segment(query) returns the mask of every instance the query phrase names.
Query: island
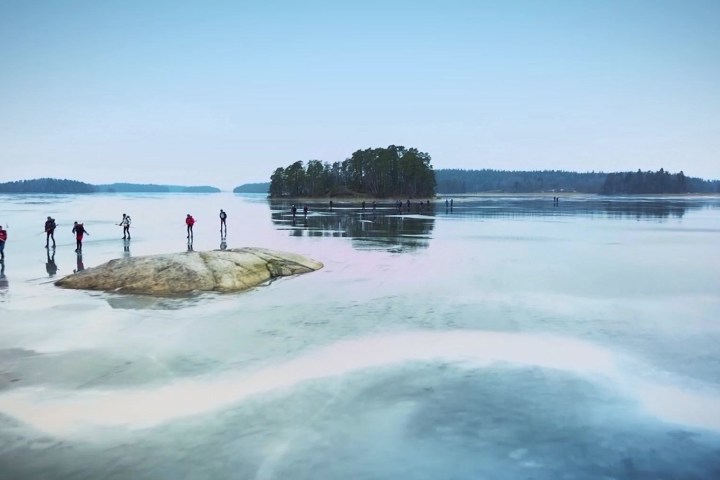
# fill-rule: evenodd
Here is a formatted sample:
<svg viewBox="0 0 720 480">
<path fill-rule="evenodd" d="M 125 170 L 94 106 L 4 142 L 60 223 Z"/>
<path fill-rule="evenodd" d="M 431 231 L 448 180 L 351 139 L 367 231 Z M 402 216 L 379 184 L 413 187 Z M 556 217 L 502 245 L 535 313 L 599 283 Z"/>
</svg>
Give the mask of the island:
<svg viewBox="0 0 720 480">
<path fill-rule="evenodd" d="M 298 161 L 284 168 L 280 167 L 275 170 L 270 179 L 269 193 L 271 198 L 288 197 L 296 198 L 331 197 L 415 198 L 430 198 L 435 196 L 435 176 L 432 168 L 430 155 L 413 148 L 391 145 L 386 148 L 371 148 L 356 151 L 344 161 L 331 164 L 317 160 L 309 160 L 305 166 L 303 161 Z"/>
<path fill-rule="evenodd" d="M 297 275 L 314 271 L 323 267 L 322 263 L 297 254 L 260 248 L 247 247 L 238 249 L 218 250 L 206 252 L 187 252 L 116 259 L 65 277 L 55 282 L 56 286 L 64 288 L 160 296 L 184 294 L 195 292 L 239 292 L 264 283 L 279 277 Z"/>
<path fill-rule="evenodd" d="M 95 185 L 75 180 L 47 178 L 39 178 L 37 179 L 23 180 L 0 183 L 0 193 L 19 194 L 80 194 L 103 193 L 216 193 L 221 191 L 218 187 L 206 186 L 190 186 L 122 183 L 104 184 Z"/>
</svg>

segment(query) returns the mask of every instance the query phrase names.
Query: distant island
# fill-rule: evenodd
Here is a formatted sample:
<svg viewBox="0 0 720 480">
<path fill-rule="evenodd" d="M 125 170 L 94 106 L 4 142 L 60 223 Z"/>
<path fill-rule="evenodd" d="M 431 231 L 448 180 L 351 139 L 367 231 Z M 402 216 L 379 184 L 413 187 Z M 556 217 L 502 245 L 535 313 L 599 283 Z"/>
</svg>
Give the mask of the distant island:
<svg viewBox="0 0 720 480">
<path fill-rule="evenodd" d="M 266 194 L 269 193 L 270 186 L 270 182 L 262 182 L 260 183 L 250 183 L 241 185 L 234 188 L 233 191 L 235 193 L 262 193 Z"/>
<path fill-rule="evenodd" d="M 356 151 L 344 161 L 331 164 L 317 160 L 309 160 L 305 166 L 303 161 L 298 161 L 284 168 L 277 168 L 270 178 L 269 197 L 309 197 L 364 196 L 381 198 L 392 197 L 429 198 L 435 196 L 435 175 L 432 168 L 430 155 L 413 148 L 391 145 L 386 148 L 371 148 Z"/>
<path fill-rule="evenodd" d="M 145 184 L 119 183 L 110 184 L 95 185 L 96 191 L 100 193 L 132 193 L 136 192 L 151 193 L 217 193 L 222 190 L 211 186 L 189 186 L 167 185 Z"/>
<path fill-rule="evenodd" d="M 47 194 L 77 194 L 100 193 L 216 193 L 222 191 L 216 187 L 206 186 L 189 186 L 119 183 L 95 185 L 73 180 L 45 178 L 0 183 L 0 193 L 24 193 Z"/>
</svg>

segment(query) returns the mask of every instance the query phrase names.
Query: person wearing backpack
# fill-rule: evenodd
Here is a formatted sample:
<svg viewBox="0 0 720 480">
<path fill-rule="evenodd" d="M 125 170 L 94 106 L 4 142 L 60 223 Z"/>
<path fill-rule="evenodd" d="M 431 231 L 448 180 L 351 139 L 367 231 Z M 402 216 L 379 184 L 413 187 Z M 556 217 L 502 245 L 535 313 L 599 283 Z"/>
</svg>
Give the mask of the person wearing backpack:
<svg viewBox="0 0 720 480">
<path fill-rule="evenodd" d="M 187 214 L 185 222 L 187 227 L 187 238 L 192 240 L 193 236 L 193 226 L 195 222 L 195 219 L 189 214 Z"/>
<path fill-rule="evenodd" d="M 76 236 L 76 248 L 75 252 L 80 253 L 82 250 L 82 242 L 84 234 L 90 235 L 85 229 L 83 224 L 75 221 L 72 231 Z"/>
<path fill-rule="evenodd" d="M 46 235 L 46 242 L 45 249 L 49 248 L 49 241 L 52 237 L 53 244 L 52 248 L 56 248 L 56 244 L 54 236 L 54 231 L 56 227 L 56 222 L 52 217 L 48 216 L 44 226 L 44 228 Z"/>
<path fill-rule="evenodd" d="M 131 237 L 130 236 L 130 230 L 131 220 L 130 216 L 123 213 L 123 217 L 121 221 L 118 225 L 122 226 L 123 228 L 123 240 L 128 239 L 128 241 Z"/>
</svg>

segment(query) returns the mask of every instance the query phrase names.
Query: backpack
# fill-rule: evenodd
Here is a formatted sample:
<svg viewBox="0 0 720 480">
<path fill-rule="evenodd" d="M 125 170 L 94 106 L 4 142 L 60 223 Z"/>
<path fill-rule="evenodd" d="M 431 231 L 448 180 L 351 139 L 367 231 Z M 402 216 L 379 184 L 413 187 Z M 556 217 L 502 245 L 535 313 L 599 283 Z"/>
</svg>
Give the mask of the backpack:
<svg viewBox="0 0 720 480">
<path fill-rule="evenodd" d="M 124 220 L 125 225 L 129 227 L 131 224 L 131 220 L 130 216 L 126 216 L 125 221 Z"/>
</svg>

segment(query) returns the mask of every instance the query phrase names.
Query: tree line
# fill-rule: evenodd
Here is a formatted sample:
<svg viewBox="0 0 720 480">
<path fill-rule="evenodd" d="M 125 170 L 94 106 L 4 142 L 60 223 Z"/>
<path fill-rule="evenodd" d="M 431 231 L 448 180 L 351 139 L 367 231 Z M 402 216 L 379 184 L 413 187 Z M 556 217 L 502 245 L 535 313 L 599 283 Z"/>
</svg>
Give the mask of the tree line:
<svg viewBox="0 0 720 480">
<path fill-rule="evenodd" d="M 435 174 L 431 165 L 430 155 L 415 148 L 391 145 L 386 148 L 371 148 L 356 151 L 348 158 L 341 162 L 337 161 L 332 164 L 318 160 L 309 160 L 306 165 L 303 161 L 295 162 L 284 168 L 278 167 L 270 177 L 269 193 L 271 197 L 304 197 L 349 196 L 360 195 L 380 198 L 391 197 L 426 198 L 435 196 Z"/>
<path fill-rule="evenodd" d="M 60 194 L 70 194 L 91 193 L 95 193 L 95 187 L 90 184 L 74 180 L 45 178 L 15 181 L 12 182 L 0 183 L 0 193 L 37 193 Z"/>
<path fill-rule="evenodd" d="M 707 193 L 713 193 L 720 192 L 720 180 L 710 181 L 692 177 L 687 177 L 682 171 L 676 174 L 672 174 L 661 168 L 658 172 L 646 171 L 610 173 L 606 178 L 600 193 L 605 194 L 654 194 Z"/>
<path fill-rule="evenodd" d="M 0 193 L 69 194 L 104 193 L 131 193 L 135 192 L 152 193 L 211 193 L 220 192 L 219 188 L 207 186 L 186 186 L 166 185 L 119 183 L 99 185 L 95 185 L 73 180 L 46 178 L 25 180 L 0 183 Z"/>
<path fill-rule="evenodd" d="M 437 180 L 437 192 L 443 194 L 454 194 L 488 192 L 513 193 L 558 192 L 598 193 L 605 194 L 678 193 L 707 193 L 720 192 L 720 181 L 711 181 L 685 176 L 683 172 L 673 175 L 661 169 L 657 172 L 621 172 L 617 173 L 589 172 L 584 173 L 552 170 L 536 171 L 510 171 L 486 169 L 480 170 L 440 169 L 435 172 Z"/>
</svg>

